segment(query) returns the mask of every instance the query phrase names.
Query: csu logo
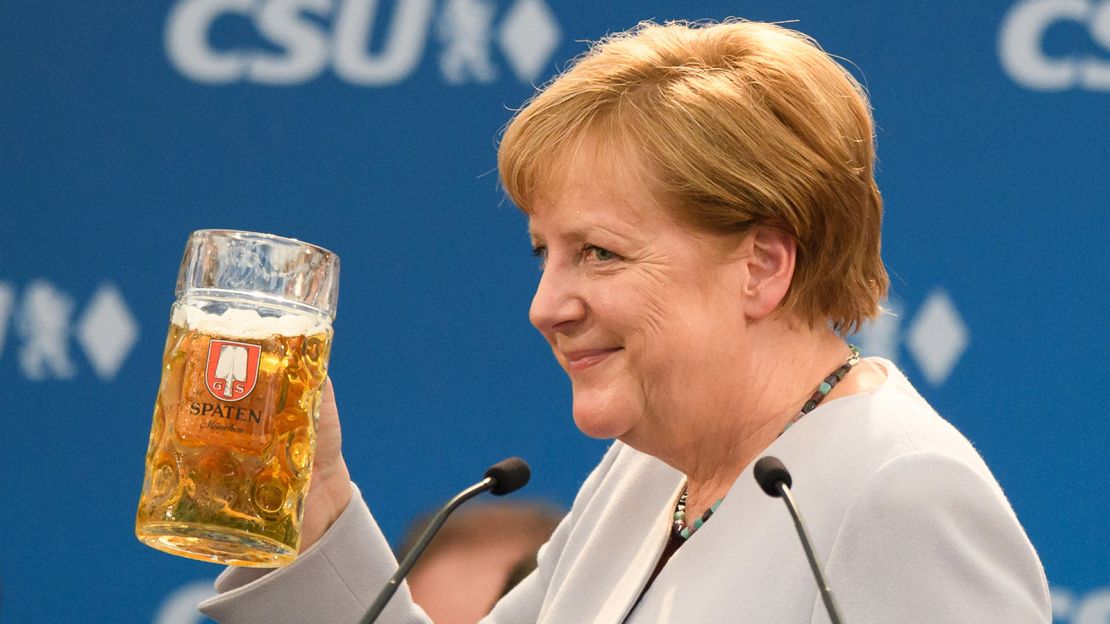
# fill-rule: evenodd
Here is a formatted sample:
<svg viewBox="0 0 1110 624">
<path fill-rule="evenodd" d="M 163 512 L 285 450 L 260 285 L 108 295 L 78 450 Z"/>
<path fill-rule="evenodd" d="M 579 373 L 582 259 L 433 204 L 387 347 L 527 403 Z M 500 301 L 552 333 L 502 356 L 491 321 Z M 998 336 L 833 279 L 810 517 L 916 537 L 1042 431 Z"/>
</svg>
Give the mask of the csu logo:
<svg viewBox="0 0 1110 624">
<path fill-rule="evenodd" d="M 499 19 L 496 0 L 444 0 L 438 8 L 435 0 L 395 0 L 386 4 L 377 0 L 178 0 L 167 19 L 164 43 L 171 63 L 185 76 L 200 83 L 219 84 L 242 82 L 276 85 L 299 84 L 317 78 L 329 65 L 342 81 L 361 86 L 386 86 L 402 81 L 414 71 L 422 59 L 430 34 L 439 42 L 437 59 L 443 79 L 451 84 L 493 82 L 501 73 L 495 49 L 520 82 L 531 83 L 541 77 L 562 33 L 545 0 L 515 0 Z M 227 43 L 213 34 L 241 31 L 244 26 L 262 40 L 261 44 Z"/>
<path fill-rule="evenodd" d="M 1056 91 L 1076 88 L 1095 91 L 1110 91 L 1110 0 L 1025 0 L 1014 5 L 1005 17 L 1001 26 L 999 42 L 999 54 L 1002 66 L 1014 81 L 1030 89 L 1049 91 Z M 1051 55 L 1045 50 L 1044 41 L 1049 28 L 1070 24 L 1085 29 L 1093 41 L 1107 53 L 1102 58 L 1081 53 L 1077 50 Z"/>
<path fill-rule="evenodd" d="M 223 401 L 232 402 L 243 399 L 252 392 L 256 384 L 261 352 L 261 346 L 253 344 L 214 339 L 210 342 L 205 371 L 205 379 L 208 390 L 216 398 Z"/>
</svg>

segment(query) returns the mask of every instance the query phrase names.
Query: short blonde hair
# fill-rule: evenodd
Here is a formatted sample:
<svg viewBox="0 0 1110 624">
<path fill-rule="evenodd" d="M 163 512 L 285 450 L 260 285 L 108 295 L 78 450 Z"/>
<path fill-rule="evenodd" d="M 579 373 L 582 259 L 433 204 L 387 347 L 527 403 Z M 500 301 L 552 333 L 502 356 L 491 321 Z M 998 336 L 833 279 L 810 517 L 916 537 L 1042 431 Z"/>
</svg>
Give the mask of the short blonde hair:
<svg viewBox="0 0 1110 624">
<path fill-rule="evenodd" d="M 734 20 L 721 23 L 642 23 L 630 31 L 606 37 L 541 90 L 509 121 L 499 146 L 498 161 L 502 183 L 514 204 L 529 214 L 538 193 L 548 191 L 588 137 L 639 163 L 659 202 L 690 227 L 717 233 L 743 233 L 756 224 L 779 228 L 797 240 L 795 276 L 780 309 L 799 313 L 808 322 L 828 321 L 837 331 L 855 331 L 863 320 L 877 316 L 889 282 L 880 255 L 882 200 L 873 175 L 873 125 L 866 95 L 857 81 L 806 35 L 771 24 Z"/>
</svg>

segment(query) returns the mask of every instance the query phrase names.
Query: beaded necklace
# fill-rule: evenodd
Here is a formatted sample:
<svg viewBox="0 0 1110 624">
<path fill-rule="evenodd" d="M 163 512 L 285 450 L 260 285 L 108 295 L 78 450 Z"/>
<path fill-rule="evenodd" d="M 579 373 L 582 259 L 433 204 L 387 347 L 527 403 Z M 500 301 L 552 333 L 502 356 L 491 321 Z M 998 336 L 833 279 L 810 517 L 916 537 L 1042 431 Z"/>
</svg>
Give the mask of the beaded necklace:
<svg viewBox="0 0 1110 624">
<path fill-rule="evenodd" d="M 848 344 L 852 352 L 845 362 L 821 382 L 813 395 L 804 404 L 798 414 L 793 417 L 784 427 L 782 434 L 804 416 L 817 407 L 832 390 L 860 360 L 860 352 L 856 346 Z M 688 492 L 685 485 L 675 507 L 672 534 L 683 540 L 687 540 L 708 521 L 723 501 L 723 497 L 717 500 L 701 517 L 696 519 L 690 524 L 686 525 L 686 507 Z"/>
</svg>

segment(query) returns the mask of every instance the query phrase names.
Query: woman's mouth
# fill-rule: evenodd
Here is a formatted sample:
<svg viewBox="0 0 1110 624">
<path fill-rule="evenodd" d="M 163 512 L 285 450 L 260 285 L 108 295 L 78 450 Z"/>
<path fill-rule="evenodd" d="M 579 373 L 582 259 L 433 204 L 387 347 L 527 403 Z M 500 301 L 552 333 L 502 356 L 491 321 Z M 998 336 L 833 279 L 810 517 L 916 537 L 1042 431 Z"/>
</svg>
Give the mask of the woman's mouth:
<svg viewBox="0 0 1110 624">
<path fill-rule="evenodd" d="M 594 349 L 570 351 L 563 354 L 566 361 L 569 372 L 580 372 L 596 365 L 607 359 L 612 354 L 623 349 L 619 348 Z"/>
</svg>

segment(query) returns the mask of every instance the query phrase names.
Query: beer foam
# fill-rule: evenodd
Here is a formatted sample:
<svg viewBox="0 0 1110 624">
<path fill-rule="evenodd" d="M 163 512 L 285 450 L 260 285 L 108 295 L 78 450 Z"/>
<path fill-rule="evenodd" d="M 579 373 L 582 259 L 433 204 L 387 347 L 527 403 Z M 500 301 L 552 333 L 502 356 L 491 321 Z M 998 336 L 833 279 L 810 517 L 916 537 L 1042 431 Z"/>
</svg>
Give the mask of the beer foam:
<svg viewBox="0 0 1110 624">
<path fill-rule="evenodd" d="M 278 317 L 262 316 L 256 310 L 250 309 L 229 308 L 222 314 L 215 314 L 191 305 L 178 305 L 173 312 L 172 324 L 186 327 L 204 333 L 229 338 L 260 339 L 272 336 L 306 336 L 328 331 L 328 325 L 320 320 L 307 316 L 288 314 Z"/>
</svg>

